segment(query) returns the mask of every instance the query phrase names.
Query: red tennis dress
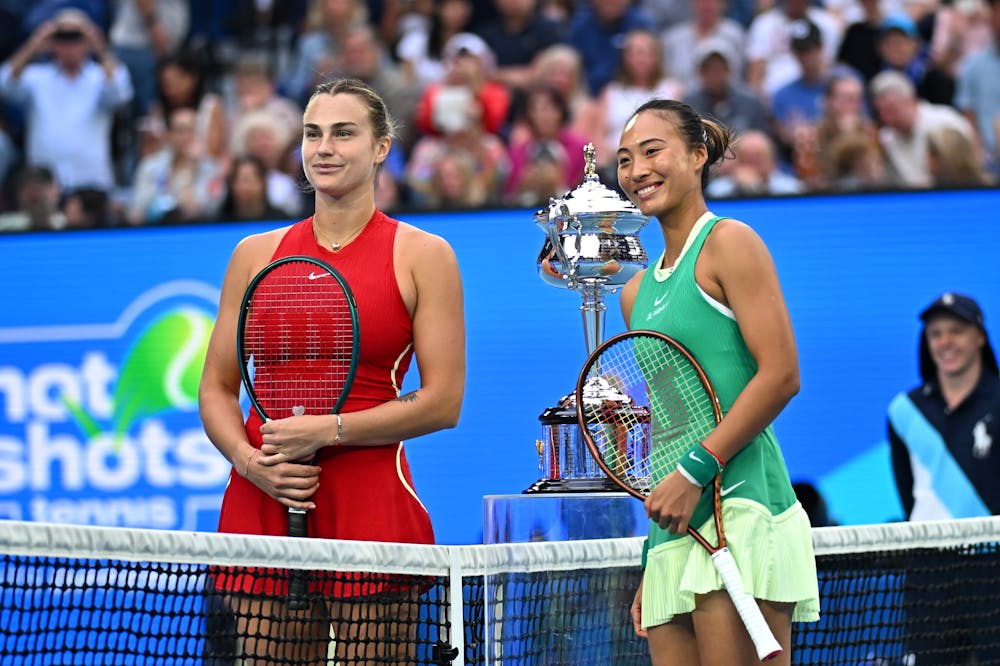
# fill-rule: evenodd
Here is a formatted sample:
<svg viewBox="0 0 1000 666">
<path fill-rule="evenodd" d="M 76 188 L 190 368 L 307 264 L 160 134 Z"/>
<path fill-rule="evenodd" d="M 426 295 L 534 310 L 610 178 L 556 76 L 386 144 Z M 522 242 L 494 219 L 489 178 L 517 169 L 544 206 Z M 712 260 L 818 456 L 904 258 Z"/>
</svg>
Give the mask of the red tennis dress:
<svg viewBox="0 0 1000 666">
<path fill-rule="evenodd" d="M 398 222 L 377 210 L 357 238 L 336 253 L 321 247 L 314 238 L 311 218 L 298 222 L 287 231 L 271 259 L 303 254 L 325 260 L 342 274 L 356 299 L 358 313 L 360 345 L 359 360 L 353 384 L 341 413 L 363 410 L 396 398 L 412 357 L 412 322 L 399 291 L 393 267 L 393 249 Z M 316 462 L 321 468 L 319 488 L 313 498 L 316 508 L 308 513 L 309 536 L 319 538 L 411 543 L 434 543 L 434 536 L 429 515 L 415 492 L 402 441 L 391 445 L 368 447 L 345 445 L 320 449 Z M 288 533 L 287 508 L 233 470 L 222 503 L 219 532 L 282 536 Z M 230 590 L 281 593 L 282 581 L 243 575 L 243 583 L 216 584 Z M 251 408 L 245 427 L 251 445 L 261 447 L 260 416 Z"/>
</svg>

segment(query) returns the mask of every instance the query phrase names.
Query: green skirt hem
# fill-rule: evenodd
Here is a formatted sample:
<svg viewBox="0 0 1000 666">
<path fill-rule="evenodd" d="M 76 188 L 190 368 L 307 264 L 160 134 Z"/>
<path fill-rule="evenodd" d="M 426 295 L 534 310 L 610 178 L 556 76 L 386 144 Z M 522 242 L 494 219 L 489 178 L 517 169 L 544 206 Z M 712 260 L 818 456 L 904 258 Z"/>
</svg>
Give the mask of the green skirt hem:
<svg viewBox="0 0 1000 666">
<path fill-rule="evenodd" d="M 792 622 L 818 621 L 820 608 L 815 561 L 808 518 L 798 502 L 780 515 L 772 516 L 764 506 L 750 500 L 734 498 L 723 503 L 723 521 L 729 548 L 737 564 L 745 590 L 754 598 L 782 603 L 794 603 Z M 724 588 L 708 552 L 691 537 L 662 543 L 649 550 L 643 585 L 642 608 L 642 626 L 646 628 L 669 622 L 674 616 L 693 612 L 696 596 Z M 710 519 L 697 530 L 711 543 L 717 543 L 714 520 Z"/>
</svg>

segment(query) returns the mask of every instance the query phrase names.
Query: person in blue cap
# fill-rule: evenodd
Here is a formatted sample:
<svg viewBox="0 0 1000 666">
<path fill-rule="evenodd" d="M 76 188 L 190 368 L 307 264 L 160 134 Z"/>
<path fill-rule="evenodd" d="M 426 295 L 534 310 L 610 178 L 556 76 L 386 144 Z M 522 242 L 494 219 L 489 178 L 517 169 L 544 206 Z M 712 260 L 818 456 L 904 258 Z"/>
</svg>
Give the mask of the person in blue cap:
<svg viewBox="0 0 1000 666">
<path fill-rule="evenodd" d="M 922 520 L 977 517 L 1000 514 L 1000 398 L 1000 374 L 996 357 L 985 328 L 983 311 L 974 299 L 958 293 L 946 292 L 921 312 L 920 317 L 924 324 L 919 343 L 919 368 L 923 384 L 894 398 L 888 409 L 888 434 L 897 489 L 908 520 Z"/>
</svg>

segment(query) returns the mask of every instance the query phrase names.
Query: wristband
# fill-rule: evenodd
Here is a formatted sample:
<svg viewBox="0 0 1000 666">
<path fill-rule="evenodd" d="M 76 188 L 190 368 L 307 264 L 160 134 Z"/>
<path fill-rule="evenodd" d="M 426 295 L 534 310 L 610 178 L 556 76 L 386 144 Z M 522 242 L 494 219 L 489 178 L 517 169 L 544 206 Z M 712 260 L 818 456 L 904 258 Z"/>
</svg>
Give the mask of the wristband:
<svg viewBox="0 0 1000 666">
<path fill-rule="evenodd" d="M 724 467 L 723 463 L 700 443 L 696 443 L 679 459 L 677 470 L 689 481 L 694 485 L 700 488 L 707 486 Z"/>
<path fill-rule="evenodd" d="M 641 558 L 641 569 L 645 570 L 647 563 L 648 554 L 649 550 L 649 542 L 648 538 L 643 541 L 643 544 Z"/>
<path fill-rule="evenodd" d="M 334 448 L 340 445 L 342 440 L 343 427 L 342 418 L 340 414 L 336 414 L 337 425 L 337 429 L 333 444 Z"/>
</svg>

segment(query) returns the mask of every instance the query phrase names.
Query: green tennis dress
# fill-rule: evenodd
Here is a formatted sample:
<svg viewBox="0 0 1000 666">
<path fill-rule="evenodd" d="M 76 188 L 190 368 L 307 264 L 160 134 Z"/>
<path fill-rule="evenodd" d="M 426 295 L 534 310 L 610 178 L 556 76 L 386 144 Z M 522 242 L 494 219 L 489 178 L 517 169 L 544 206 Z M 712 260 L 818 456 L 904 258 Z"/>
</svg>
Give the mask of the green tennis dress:
<svg viewBox="0 0 1000 666">
<path fill-rule="evenodd" d="M 795 604 L 792 621 L 816 621 L 819 616 L 819 596 L 809 520 L 793 491 L 784 459 L 770 425 L 728 462 L 722 474 L 723 522 L 730 550 L 737 563 L 745 590 L 755 598 Z M 695 264 L 706 239 L 720 219 L 708 212 L 697 221 L 671 273 L 660 268 L 662 257 L 645 273 L 633 305 L 629 328 L 659 331 L 679 341 L 700 362 L 717 393 L 724 415 L 756 371 L 756 363 L 748 350 L 731 311 L 708 296 L 695 281 Z M 676 615 L 694 611 L 695 596 L 723 588 L 708 552 L 687 535 L 673 535 L 650 521 L 642 604 L 642 626 L 646 628 L 669 622 Z M 690 521 L 709 542 L 716 542 L 711 492 L 704 492 Z M 669 470 L 663 470 L 651 480 L 656 485 Z"/>
</svg>

